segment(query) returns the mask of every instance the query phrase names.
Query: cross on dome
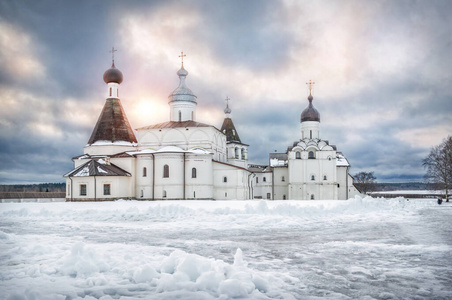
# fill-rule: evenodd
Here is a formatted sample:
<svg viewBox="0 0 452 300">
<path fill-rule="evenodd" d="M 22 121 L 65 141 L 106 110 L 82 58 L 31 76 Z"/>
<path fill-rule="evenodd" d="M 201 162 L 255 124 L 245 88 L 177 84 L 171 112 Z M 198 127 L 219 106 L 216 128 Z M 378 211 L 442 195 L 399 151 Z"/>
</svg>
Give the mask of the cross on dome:
<svg viewBox="0 0 452 300">
<path fill-rule="evenodd" d="M 181 64 L 183 68 L 183 60 L 185 56 L 186 58 L 186 56 L 183 52 L 182 50 L 181 55 L 178 56 L 181 58 Z"/>
<path fill-rule="evenodd" d="M 108 52 L 111 53 L 112 53 L 112 63 L 114 66 L 114 52 L 115 52 L 119 51 L 116 49 L 115 50 L 113 46 L 112 48 L 113 49 Z"/>
<path fill-rule="evenodd" d="M 313 80 L 308 80 L 310 81 L 305 83 L 309 86 L 308 87 L 310 93 L 310 95 L 313 88 L 313 85 L 316 83 L 311 81 Z"/>
<path fill-rule="evenodd" d="M 229 108 L 229 104 L 230 98 L 227 96 L 225 100 L 227 104 L 225 110 L 224 109 L 225 114 L 229 114 L 231 113 L 231 109 Z"/>
</svg>

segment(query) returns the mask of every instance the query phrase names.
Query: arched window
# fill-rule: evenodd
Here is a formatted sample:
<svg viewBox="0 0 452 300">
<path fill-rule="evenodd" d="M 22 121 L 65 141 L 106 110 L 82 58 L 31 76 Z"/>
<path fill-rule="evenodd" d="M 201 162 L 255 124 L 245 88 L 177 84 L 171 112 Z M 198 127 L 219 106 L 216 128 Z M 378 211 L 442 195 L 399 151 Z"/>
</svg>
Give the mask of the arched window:
<svg viewBox="0 0 452 300">
<path fill-rule="evenodd" d="M 197 172 L 196 168 L 192 168 L 192 178 L 197 178 Z"/>
<path fill-rule="evenodd" d="M 245 159 L 245 153 L 243 147 L 241 150 L 241 158 L 242 160 Z"/>
<path fill-rule="evenodd" d="M 283 195 L 283 200 L 286 200 L 286 195 Z"/>
<path fill-rule="evenodd" d="M 327 176 L 325 174 L 323 179 L 326 180 L 327 180 Z"/>
<path fill-rule="evenodd" d="M 312 175 L 311 178 L 312 181 L 316 180 L 315 179 L 315 175 Z"/>
<path fill-rule="evenodd" d="M 143 167 L 143 175 L 141 176 L 146 177 L 147 175 L 147 168 L 145 167 Z"/>
<path fill-rule="evenodd" d="M 296 159 L 301 159 L 301 154 L 298 150 L 296 153 Z"/>
<path fill-rule="evenodd" d="M 312 139 L 312 130 L 310 130 L 310 139 Z"/>
<path fill-rule="evenodd" d="M 178 111 L 178 119 L 180 123 L 181 121 L 181 116 L 182 118 L 181 114 L 181 111 Z"/>
<path fill-rule="evenodd" d="M 168 165 L 164 165 L 163 170 L 163 178 L 169 178 L 169 167 Z"/>
<path fill-rule="evenodd" d="M 266 177 L 263 177 L 263 182 L 266 182 Z"/>
<path fill-rule="evenodd" d="M 109 92 L 109 96 L 112 96 L 112 88 L 110 86 Z"/>
<path fill-rule="evenodd" d="M 227 181 L 227 177 L 225 175 L 223 178 L 223 182 L 226 183 Z"/>
<path fill-rule="evenodd" d="M 286 177 L 282 176 L 281 181 L 284 182 L 285 182 L 285 178 Z"/>
<path fill-rule="evenodd" d="M 312 200 L 316 199 L 314 198 L 314 194 L 311 194 L 311 200 Z"/>
<path fill-rule="evenodd" d="M 239 159 L 239 149 L 237 148 L 235 148 L 235 158 L 238 159 Z"/>
<path fill-rule="evenodd" d="M 315 159 L 315 155 L 313 151 L 309 151 L 308 158 L 311 159 Z"/>
</svg>

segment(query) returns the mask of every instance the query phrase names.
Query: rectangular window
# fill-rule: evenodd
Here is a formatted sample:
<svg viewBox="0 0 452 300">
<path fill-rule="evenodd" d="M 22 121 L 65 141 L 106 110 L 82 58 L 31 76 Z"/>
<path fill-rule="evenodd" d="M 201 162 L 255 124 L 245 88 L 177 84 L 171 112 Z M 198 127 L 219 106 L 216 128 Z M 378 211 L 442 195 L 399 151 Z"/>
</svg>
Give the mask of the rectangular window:
<svg viewBox="0 0 452 300">
<path fill-rule="evenodd" d="M 267 199 L 270 199 L 271 195 L 270 193 L 267 193 Z"/>
<path fill-rule="evenodd" d="M 80 187 L 80 196 L 86 196 L 87 194 L 87 189 L 86 184 L 81 184 Z"/>
<path fill-rule="evenodd" d="M 104 195 L 110 195 L 111 193 L 110 188 L 110 184 L 104 184 L 103 188 L 104 190 Z"/>
</svg>

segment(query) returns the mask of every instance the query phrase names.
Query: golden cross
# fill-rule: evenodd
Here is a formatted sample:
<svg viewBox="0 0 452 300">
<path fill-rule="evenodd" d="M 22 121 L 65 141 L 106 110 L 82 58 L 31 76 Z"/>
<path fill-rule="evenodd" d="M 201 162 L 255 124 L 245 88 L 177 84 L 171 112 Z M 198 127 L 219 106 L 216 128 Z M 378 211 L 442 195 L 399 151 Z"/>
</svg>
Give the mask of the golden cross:
<svg viewBox="0 0 452 300">
<path fill-rule="evenodd" d="M 184 55 L 183 52 L 180 53 L 182 54 L 178 56 L 181 58 L 182 68 L 183 66 L 183 61 L 184 57 L 186 57 L 185 53 Z"/>
<path fill-rule="evenodd" d="M 114 64 L 114 52 L 115 52 L 119 51 L 116 49 L 115 50 L 113 46 L 111 51 L 108 52 L 112 53 L 112 61 Z"/>
<path fill-rule="evenodd" d="M 305 83 L 308 85 L 308 88 L 311 95 L 311 91 L 313 87 L 313 85 L 316 83 L 311 81 L 311 80 L 308 80 L 310 81 Z"/>
</svg>

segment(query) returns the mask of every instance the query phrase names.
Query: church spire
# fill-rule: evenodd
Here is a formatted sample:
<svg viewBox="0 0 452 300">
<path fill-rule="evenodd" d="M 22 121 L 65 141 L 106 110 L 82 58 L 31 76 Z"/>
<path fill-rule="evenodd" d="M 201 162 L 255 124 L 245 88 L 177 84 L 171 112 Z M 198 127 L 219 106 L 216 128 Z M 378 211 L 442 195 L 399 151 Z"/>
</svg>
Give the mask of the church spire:
<svg viewBox="0 0 452 300">
<path fill-rule="evenodd" d="M 170 120 L 174 122 L 195 121 L 196 115 L 196 104 L 197 106 L 196 98 L 197 98 L 191 90 L 187 87 L 186 82 L 186 77 L 188 76 L 188 72 L 184 69 L 183 60 L 186 56 L 182 51 L 180 56 L 181 60 L 181 67 L 178 71 L 177 74 L 180 80 L 179 85 L 169 96 L 170 114 Z"/>
<path fill-rule="evenodd" d="M 230 118 L 231 111 L 232 111 L 229 107 L 229 102 L 230 98 L 228 97 L 227 96 L 225 100 L 226 102 L 226 108 L 224 110 L 225 116 L 226 118 Z"/>
<path fill-rule="evenodd" d="M 114 66 L 114 52 L 118 50 L 112 49 L 112 67 L 104 73 L 103 78 L 108 88 L 107 98 L 105 104 L 89 140 L 88 145 L 94 144 L 97 142 L 103 142 L 101 143 L 109 142 L 113 143 L 118 142 L 122 142 L 137 143 L 137 140 L 131 127 L 120 101 L 118 91 L 120 83 L 123 81 L 123 73 Z"/>
<path fill-rule="evenodd" d="M 241 143 L 241 141 L 233 123 L 232 119 L 230 118 L 231 110 L 229 107 L 229 103 L 230 99 L 229 97 L 226 97 L 225 101 L 227 102 L 226 108 L 224 110 L 225 114 L 225 118 L 223 124 L 221 128 L 221 132 L 226 135 L 226 139 L 228 143 L 229 142 Z"/>
</svg>

